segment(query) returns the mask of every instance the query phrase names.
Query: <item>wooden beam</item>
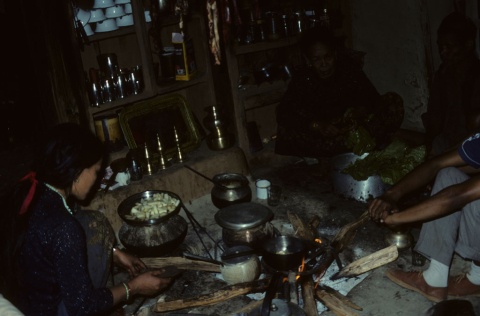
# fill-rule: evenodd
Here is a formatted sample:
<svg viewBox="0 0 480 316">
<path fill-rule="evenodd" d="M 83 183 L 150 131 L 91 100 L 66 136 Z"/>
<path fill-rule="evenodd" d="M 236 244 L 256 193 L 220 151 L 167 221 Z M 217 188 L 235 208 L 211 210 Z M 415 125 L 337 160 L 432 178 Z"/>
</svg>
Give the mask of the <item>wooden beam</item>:
<svg viewBox="0 0 480 316">
<path fill-rule="evenodd" d="M 316 306 L 315 295 L 314 282 L 310 275 L 305 278 L 301 278 L 301 286 L 303 295 L 304 305 L 304 310 L 307 316 L 318 316 L 318 311 Z"/>
<path fill-rule="evenodd" d="M 338 232 L 332 241 L 332 245 L 338 253 L 342 252 L 343 250 L 351 244 L 353 240 L 356 235 L 356 230 L 370 220 L 370 216 L 368 212 L 369 211 L 365 211 L 360 218 L 342 227 Z"/>
<path fill-rule="evenodd" d="M 352 311 L 343 304 L 341 300 L 334 296 L 319 288 L 320 289 L 317 289 L 315 293 L 318 299 L 328 308 L 336 315 L 341 316 L 357 316 L 359 315 Z"/>
</svg>

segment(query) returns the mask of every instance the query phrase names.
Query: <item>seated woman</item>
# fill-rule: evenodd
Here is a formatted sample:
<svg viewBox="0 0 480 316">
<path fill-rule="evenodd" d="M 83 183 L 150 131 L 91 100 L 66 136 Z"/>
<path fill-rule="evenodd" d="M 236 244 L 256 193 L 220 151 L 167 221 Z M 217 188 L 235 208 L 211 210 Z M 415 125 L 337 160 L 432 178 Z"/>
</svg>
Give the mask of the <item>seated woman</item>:
<svg viewBox="0 0 480 316">
<path fill-rule="evenodd" d="M 360 122 L 373 113 L 374 114 L 365 127 L 373 137 L 377 138 L 377 145 L 386 141 L 401 124 L 403 119 L 403 103 L 398 95 L 392 94 L 386 97 L 391 99 L 388 106 L 383 106 L 382 98 L 362 70 L 361 63 L 343 54 L 337 49 L 336 40 L 328 29 L 317 27 L 307 31 L 302 37 L 300 44 L 301 50 L 307 62 L 307 67 L 302 68 L 294 76 L 283 99 L 277 108 L 277 116 L 278 132 L 275 153 L 285 155 L 293 155 L 307 157 L 324 157 L 352 151 L 344 146 L 348 127 L 343 123 L 343 118 L 347 109 L 353 108 L 352 115 Z"/>
<path fill-rule="evenodd" d="M 35 159 L 33 172 L 16 184 L 3 204 L 0 221 L 0 236 L 3 241 L 1 248 L 0 275 L 0 292 L 25 315 L 95 315 L 107 313 L 124 301 L 136 294 L 152 295 L 166 288 L 170 281 L 159 277 L 163 271 L 150 271 L 139 273 L 147 267 L 140 259 L 112 247 L 115 241 L 113 230 L 104 216 L 99 212 L 92 211 L 75 213 L 67 206 L 66 199 L 73 198 L 79 200 L 85 199 L 96 180 L 101 167 L 104 152 L 102 143 L 89 131 L 75 124 L 61 124 L 52 129 Z M 112 259 L 114 263 L 128 270 L 132 278 L 129 282 L 106 288 L 106 284 Z"/>
</svg>

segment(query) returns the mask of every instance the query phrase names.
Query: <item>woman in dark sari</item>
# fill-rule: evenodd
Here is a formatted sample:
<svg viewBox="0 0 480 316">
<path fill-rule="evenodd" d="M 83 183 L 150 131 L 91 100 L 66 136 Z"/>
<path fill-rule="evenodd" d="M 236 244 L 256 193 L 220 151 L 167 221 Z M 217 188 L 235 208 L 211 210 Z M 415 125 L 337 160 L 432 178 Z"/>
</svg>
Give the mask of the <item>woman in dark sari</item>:
<svg viewBox="0 0 480 316">
<path fill-rule="evenodd" d="M 13 188 L 2 205 L 0 235 L 2 240 L 0 268 L 0 292 L 26 315 L 105 315 L 112 311 L 115 306 L 137 294 L 152 295 L 165 288 L 169 283 L 168 279 L 159 278 L 161 271 L 140 272 L 147 267 L 142 261 L 135 257 L 113 247 L 116 242 L 112 227 L 100 212 L 76 212 L 67 205 L 67 199 L 84 200 L 94 184 L 100 171 L 103 158 L 103 145 L 92 133 L 75 124 L 62 124 L 55 127 L 48 135 L 35 160 L 34 170 L 18 183 Z M 112 262 L 129 271 L 132 279 L 128 282 L 106 288 L 106 283 Z"/>
<path fill-rule="evenodd" d="M 326 28 L 317 27 L 307 31 L 303 36 L 300 43 L 300 47 L 308 65 L 299 70 L 294 76 L 283 99 L 277 108 L 277 117 L 278 131 L 276 147 L 276 154 L 310 157 L 322 157 L 334 155 L 352 150 L 345 146 L 347 131 L 357 127 L 345 123 L 352 118 L 357 122 L 365 122 L 364 127 L 377 141 L 377 145 L 386 142 L 391 135 L 400 127 L 403 119 L 403 104 L 401 99 L 398 95 L 391 93 L 381 97 L 362 70 L 362 63 L 340 52 L 335 38 Z M 345 118 L 346 111 L 350 108 L 353 110 Z"/>
</svg>

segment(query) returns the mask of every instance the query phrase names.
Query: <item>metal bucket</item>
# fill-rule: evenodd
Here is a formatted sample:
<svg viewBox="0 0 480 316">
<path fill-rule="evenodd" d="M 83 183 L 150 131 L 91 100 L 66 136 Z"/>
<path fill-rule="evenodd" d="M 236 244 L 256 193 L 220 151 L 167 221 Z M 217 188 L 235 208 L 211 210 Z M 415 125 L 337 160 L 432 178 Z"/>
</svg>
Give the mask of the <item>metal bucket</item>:
<svg viewBox="0 0 480 316">
<path fill-rule="evenodd" d="M 352 153 L 345 153 L 331 158 L 331 172 L 330 172 L 335 194 L 348 198 L 352 198 L 359 201 L 365 202 L 370 199 L 383 195 L 391 186 L 382 182 L 381 177 L 377 175 L 371 176 L 366 180 L 360 181 L 355 180 L 351 175 L 342 173 L 341 171 L 359 158 L 364 158 L 369 155 L 366 152 L 363 156 L 358 156 Z"/>
</svg>

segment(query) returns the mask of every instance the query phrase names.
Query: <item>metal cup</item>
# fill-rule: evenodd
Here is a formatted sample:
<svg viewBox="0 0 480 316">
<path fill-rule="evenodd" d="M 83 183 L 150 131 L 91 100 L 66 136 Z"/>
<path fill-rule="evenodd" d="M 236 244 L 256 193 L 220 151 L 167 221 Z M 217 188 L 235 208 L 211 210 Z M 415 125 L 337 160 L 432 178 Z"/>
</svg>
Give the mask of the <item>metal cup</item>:
<svg viewBox="0 0 480 316">
<path fill-rule="evenodd" d="M 102 54 L 97 56 L 97 61 L 101 69 L 105 74 L 108 77 L 114 80 L 118 73 L 118 65 L 117 58 L 116 54 L 111 53 L 113 54 Z"/>
<path fill-rule="evenodd" d="M 115 95 L 117 99 L 121 99 L 126 97 L 128 96 L 127 89 L 127 84 L 125 76 L 123 73 L 119 73 L 116 78 L 115 85 L 115 90 L 116 94 Z"/>
<path fill-rule="evenodd" d="M 99 83 L 95 83 L 95 82 L 90 84 L 88 93 L 89 97 L 90 105 L 93 106 L 99 107 L 103 102 L 102 91 L 102 89 Z"/>
<path fill-rule="evenodd" d="M 111 78 L 106 77 L 102 77 L 101 81 L 102 85 L 102 90 L 103 100 L 105 103 L 114 101 L 116 99 L 115 94 L 115 87 Z"/>
</svg>

